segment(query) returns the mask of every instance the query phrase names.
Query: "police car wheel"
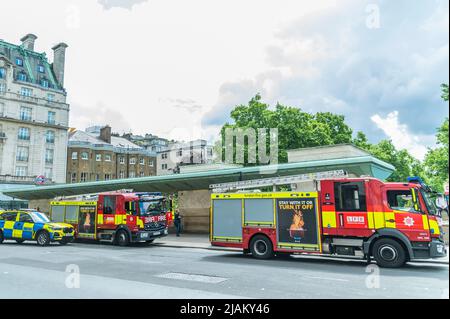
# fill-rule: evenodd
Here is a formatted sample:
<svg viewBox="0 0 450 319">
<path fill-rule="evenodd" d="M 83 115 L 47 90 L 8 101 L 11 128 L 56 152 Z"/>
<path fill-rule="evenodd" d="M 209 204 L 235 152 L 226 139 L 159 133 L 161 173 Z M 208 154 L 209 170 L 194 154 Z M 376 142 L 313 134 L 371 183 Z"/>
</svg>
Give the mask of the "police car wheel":
<svg viewBox="0 0 450 319">
<path fill-rule="evenodd" d="M 401 244 L 395 240 L 388 238 L 383 238 L 376 241 L 373 247 L 373 255 L 377 263 L 380 267 L 391 268 L 397 268 L 403 266 L 407 260 L 407 256 L 405 250 Z"/>
<path fill-rule="evenodd" d="M 4 240 L 4 236 L 2 231 L 0 231 L 0 245 Z"/>
<path fill-rule="evenodd" d="M 126 231 L 122 230 L 119 230 L 116 235 L 116 243 L 120 246 L 128 246 L 129 242 L 129 237 Z"/>
<path fill-rule="evenodd" d="M 47 231 L 42 231 L 37 234 L 37 241 L 38 245 L 43 246 L 47 246 L 50 242 L 50 237 Z"/>
<path fill-rule="evenodd" d="M 263 235 L 256 235 L 251 241 L 250 246 L 250 250 L 253 257 L 260 259 L 268 259 L 272 257 L 273 255 L 273 247 L 272 243 L 269 238 Z"/>
<path fill-rule="evenodd" d="M 21 244 L 26 240 L 18 239 L 15 241 L 19 244 Z"/>
<path fill-rule="evenodd" d="M 64 240 L 59 241 L 59 244 L 62 245 L 67 245 L 68 243 L 68 241 Z"/>
</svg>

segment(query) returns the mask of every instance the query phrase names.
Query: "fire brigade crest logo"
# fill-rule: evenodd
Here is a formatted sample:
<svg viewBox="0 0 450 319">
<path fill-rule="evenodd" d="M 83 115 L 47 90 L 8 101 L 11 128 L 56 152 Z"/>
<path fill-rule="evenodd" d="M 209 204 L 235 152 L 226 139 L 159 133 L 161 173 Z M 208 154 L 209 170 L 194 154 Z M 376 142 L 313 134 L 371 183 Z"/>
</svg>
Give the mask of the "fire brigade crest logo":
<svg viewBox="0 0 450 319">
<path fill-rule="evenodd" d="M 406 226 L 410 227 L 414 226 L 414 219 L 409 216 L 407 217 L 405 217 L 403 221 Z"/>
</svg>

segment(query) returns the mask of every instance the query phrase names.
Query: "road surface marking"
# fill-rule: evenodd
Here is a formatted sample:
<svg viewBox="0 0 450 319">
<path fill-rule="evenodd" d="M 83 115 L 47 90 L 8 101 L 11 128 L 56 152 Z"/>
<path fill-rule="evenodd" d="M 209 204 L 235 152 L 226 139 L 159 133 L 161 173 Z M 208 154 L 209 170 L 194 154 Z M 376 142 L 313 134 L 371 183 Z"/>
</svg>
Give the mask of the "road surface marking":
<svg viewBox="0 0 450 319">
<path fill-rule="evenodd" d="M 228 278 L 227 278 L 212 276 L 193 274 L 180 273 L 170 272 L 172 273 L 168 273 L 157 275 L 156 277 L 164 278 L 169 279 L 175 279 L 180 280 L 193 281 L 207 283 L 219 283 L 228 280 Z"/>
<path fill-rule="evenodd" d="M 304 276 L 305 278 L 314 279 L 329 280 L 334 281 L 349 282 L 349 280 L 336 278 L 320 277 L 308 276 Z"/>
</svg>

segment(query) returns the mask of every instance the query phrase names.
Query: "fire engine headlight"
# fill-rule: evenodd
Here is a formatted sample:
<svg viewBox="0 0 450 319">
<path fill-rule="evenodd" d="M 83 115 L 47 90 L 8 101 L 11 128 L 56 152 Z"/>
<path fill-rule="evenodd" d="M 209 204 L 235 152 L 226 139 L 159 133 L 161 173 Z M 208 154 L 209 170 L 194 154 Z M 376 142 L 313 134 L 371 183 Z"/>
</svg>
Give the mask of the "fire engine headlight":
<svg viewBox="0 0 450 319">
<path fill-rule="evenodd" d="M 442 245 L 437 245 L 436 248 L 438 253 L 443 253 L 444 251 L 444 246 Z"/>
</svg>

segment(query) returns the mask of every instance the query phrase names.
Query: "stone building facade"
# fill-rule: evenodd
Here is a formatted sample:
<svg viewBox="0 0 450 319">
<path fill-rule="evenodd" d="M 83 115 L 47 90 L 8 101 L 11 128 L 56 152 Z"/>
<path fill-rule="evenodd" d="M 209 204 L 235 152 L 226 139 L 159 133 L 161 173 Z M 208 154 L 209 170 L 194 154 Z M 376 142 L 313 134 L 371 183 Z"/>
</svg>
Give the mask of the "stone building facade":
<svg viewBox="0 0 450 319">
<path fill-rule="evenodd" d="M 111 129 L 108 125 L 104 127 L 95 127 L 89 128 L 85 131 L 73 130 L 69 134 L 67 165 L 67 183 L 76 183 L 83 182 L 151 176 L 156 175 L 156 153 L 147 150 L 129 141 L 124 138 L 111 135 Z"/>
<path fill-rule="evenodd" d="M 66 179 L 66 164 L 68 133 L 69 106 L 66 102 L 66 91 L 64 87 L 64 76 L 66 44 L 61 43 L 53 47 L 53 63 L 49 62 L 45 53 L 39 53 L 34 51 L 36 36 L 32 34 L 28 34 L 21 39 L 22 43 L 17 45 L 0 40 L 0 183 L 32 183 L 37 176 L 44 176 L 48 182 L 64 183 Z"/>
</svg>

